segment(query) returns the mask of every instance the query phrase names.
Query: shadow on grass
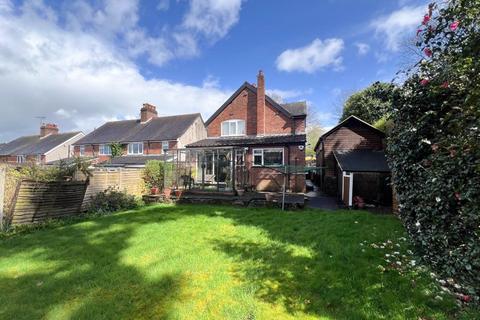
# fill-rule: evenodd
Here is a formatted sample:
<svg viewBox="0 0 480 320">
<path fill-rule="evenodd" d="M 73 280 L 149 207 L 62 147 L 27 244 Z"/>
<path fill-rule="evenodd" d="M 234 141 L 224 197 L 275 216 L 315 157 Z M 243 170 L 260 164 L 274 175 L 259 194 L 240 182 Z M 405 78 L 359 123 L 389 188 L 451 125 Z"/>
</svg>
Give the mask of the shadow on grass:
<svg viewBox="0 0 480 320">
<path fill-rule="evenodd" d="M 136 268 L 122 263 L 120 255 L 123 249 L 128 248 L 128 241 L 139 225 L 164 222 L 175 218 L 168 214 L 150 214 L 154 211 L 170 211 L 166 208 L 143 209 L 139 214 L 128 213 L 102 217 L 52 229 L 46 229 L 30 234 L 22 235 L 22 241 L 17 241 L 18 236 L 0 242 L 0 258 L 4 260 L 8 257 L 19 262 L 3 270 L 4 276 L 0 277 L 0 292 L 8 292 L 8 302 L 5 294 L 0 296 L 0 319 L 74 318 L 92 319 L 105 318 L 112 319 L 167 318 L 171 311 L 172 303 L 182 299 L 182 288 L 186 281 L 181 274 L 166 274 L 160 279 L 154 281 L 145 278 Z M 38 265 L 38 272 L 32 271 L 37 265 L 21 265 L 25 262 Z"/>
<path fill-rule="evenodd" d="M 370 250 L 362 252 L 359 243 L 365 240 L 370 243 L 401 235 L 399 224 L 391 217 L 360 213 L 344 212 L 326 213 L 314 210 L 283 213 L 277 210 L 265 209 L 243 209 L 226 207 L 182 205 L 162 207 L 157 206 L 144 208 L 135 213 L 123 213 L 82 222 L 50 230 L 44 230 L 22 236 L 22 241 L 16 241 L 16 237 L 0 242 L 0 259 L 18 260 L 19 264 L 3 270 L 4 277 L 0 277 L 0 292 L 9 292 L 8 300 L 0 295 L 0 319 L 71 318 L 109 318 L 114 319 L 149 318 L 170 318 L 174 312 L 173 305 L 189 298 L 184 293 L 189 280 L 179 273 L 169 273 L 156 280 L 147 279 L 137 268 L 125 264 L 121 254 L 129 247 L 129 241 L 143 225 L 168 222 L 187 217 L 200 217 L 188 223 L 205 223 L 204 217 L 214 217 L 236 226 L 234 233 L 221 235 L 220 230 L 212 230 L 209 242 L 213 249 L 233 259 L 233 276 L 256 289 L 255 296 L 266 303 L 284 307 L 287 313 L 295 317 L 302 313 L 316 317 L 320 316 L 335 319 L 399 319 L 410 318 L 443 319 L 451 306 L 436 302 L 424 294 L 428 283 L 419 281 L 413 284 L 411 280 L 391 273 L 381 274 L 376 268 L 381 258 L 381 253 Z M 41 261 L 41 272 L 31 272 L 32 266 L 20 265 L 24 261 Z"/>
<path fill-rule="evenodd" d="M 376 266 L 383 262 L 383 254 L 368 247 L 363 252 L 359 242 L 371 243 L 400 237 L 403 233 L 399 224 L 392 216 L 379 216 L 364 212 L 324 212 L 313 210 L 283 213 L 275 210 L 243 211 L 225 209 L 222 216 L 233 220 L 237 226 L 252 226 L 260 229 L 260 237 L 256 239 L 236 235 L 226 239 L 221 239 L 213 241 L 216 248 L 232 257 L 239 265 L 236 271 L 236 276 L 258 288 L 257 296 L 267 303 L 284 305 L 285 309 L 293 316 L 303 313 L 310 315 L 339 319 L 362 319 L 425 318 L 442 319 L 456 309 L 452 301 L 438 302 L 425 292 L 431 291 L 431 281 L 427 279 L 412 279 L 393 272 L 381 274 Z"/>
</svg>

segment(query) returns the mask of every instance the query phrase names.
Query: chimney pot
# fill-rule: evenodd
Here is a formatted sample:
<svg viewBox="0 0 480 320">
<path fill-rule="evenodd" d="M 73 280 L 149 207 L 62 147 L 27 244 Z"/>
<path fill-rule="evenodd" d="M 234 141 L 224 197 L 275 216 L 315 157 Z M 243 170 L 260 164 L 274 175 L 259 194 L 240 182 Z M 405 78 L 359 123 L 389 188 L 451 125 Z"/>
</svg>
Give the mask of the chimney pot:
<svg viewBox="0 0 480 320">
<path fill-rule="evenodd" d="M 156 118 L 158 115 L 157 111 L 155 106 L 148 103 L 144 103 L 142 109 L 141 107 L 140 114 L 141 122 L 144 123 L 148 121 L 153 118 Z"/>
<path fill-rule="evenodd" d="M 45 123 L 41 125 L 40 130 L 40 136 L 43 137 L 44 137 L 51 134 L 58 134 L 59 130 L 57 125 L 52 123 Z"/>
</svg>

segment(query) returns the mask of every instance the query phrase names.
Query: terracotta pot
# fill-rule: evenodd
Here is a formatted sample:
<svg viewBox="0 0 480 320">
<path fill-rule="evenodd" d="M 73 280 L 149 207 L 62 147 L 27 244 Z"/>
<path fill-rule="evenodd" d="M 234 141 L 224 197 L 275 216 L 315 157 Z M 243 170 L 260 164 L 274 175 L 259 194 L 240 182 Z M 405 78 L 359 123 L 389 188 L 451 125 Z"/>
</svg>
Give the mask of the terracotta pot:
<svg viewBox="0 0 480 320">
<path fill-rule="evenodd" d="M 167 199 L 170 198 L 172 189 L 170 188 L 165 188 L 163 191 L 163 193 L 166 199 L 167 197 Z"/>
<path fill-rule="evenodd" d="M 177 190 L 179 189 L 175 190 L 175 194 L 176 198 L 180 198 L 182 196 L 183 192 L 183 190 Z"/>
<path fill-rule="evenodd" d="M 159 188 L 157 187 L 152 187 L 150 190 L 151 194 L 154 195 L 158 194 L 159 192 Z"/>
<path fill-rule="evenodd" d="M 238 189 L 237 192 L 238 196 L 243 196 L 245 194 L 245 190 L 243 189 Z"/>
</svg>

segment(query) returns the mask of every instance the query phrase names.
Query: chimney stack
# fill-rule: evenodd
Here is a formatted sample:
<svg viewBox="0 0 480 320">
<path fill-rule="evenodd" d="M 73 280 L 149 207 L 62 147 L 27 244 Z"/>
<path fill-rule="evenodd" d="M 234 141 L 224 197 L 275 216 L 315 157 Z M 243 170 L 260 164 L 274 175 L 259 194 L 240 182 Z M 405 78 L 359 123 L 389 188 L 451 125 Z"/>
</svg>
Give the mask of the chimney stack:
<svg viewBox="0 0 480 320">
<path fill-rule="evenodd" d="M 158 115 L 157 111 L 155 106 L 147 103 L 144 103 L 140 113 L 141 123 L 143 123 L 147 122 L 153 118 L 156 118 Z"/>
<path fill-rule="evenodd" d="M 265 119 L 266 108 L 265 101 L 265 83 L 264 74 L 262 70 L 259 70 L 259 72 L 257 76 L 257 123 L 258 133 L 262 133 L 265 134 L 266 129 L 265 131 L 266 126 Z"/>
<path fill-rule="evenodd" d="M 56 124 L 49 123 L 45 123 L 41 125 L 40 130 L 40 136 L 43 137 L 44 137 L 51 134 L 58 134 L 59 130 Z"/>
</svg>

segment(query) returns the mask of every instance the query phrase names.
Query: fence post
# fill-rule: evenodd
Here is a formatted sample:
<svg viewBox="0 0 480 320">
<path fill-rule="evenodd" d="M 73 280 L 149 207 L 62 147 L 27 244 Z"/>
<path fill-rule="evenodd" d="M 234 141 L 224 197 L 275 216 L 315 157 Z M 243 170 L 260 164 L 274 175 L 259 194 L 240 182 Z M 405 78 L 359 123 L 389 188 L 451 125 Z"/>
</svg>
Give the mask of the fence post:
<svg viewBox="0 0 480 320">
<path fill-rule="evenodd" d="M 4 196 L 5 192 L 6 174 L 6 168 L 2 166 L 0 168 L 0 230 L 3 230 L 4 210 Z"/>
</svg>

